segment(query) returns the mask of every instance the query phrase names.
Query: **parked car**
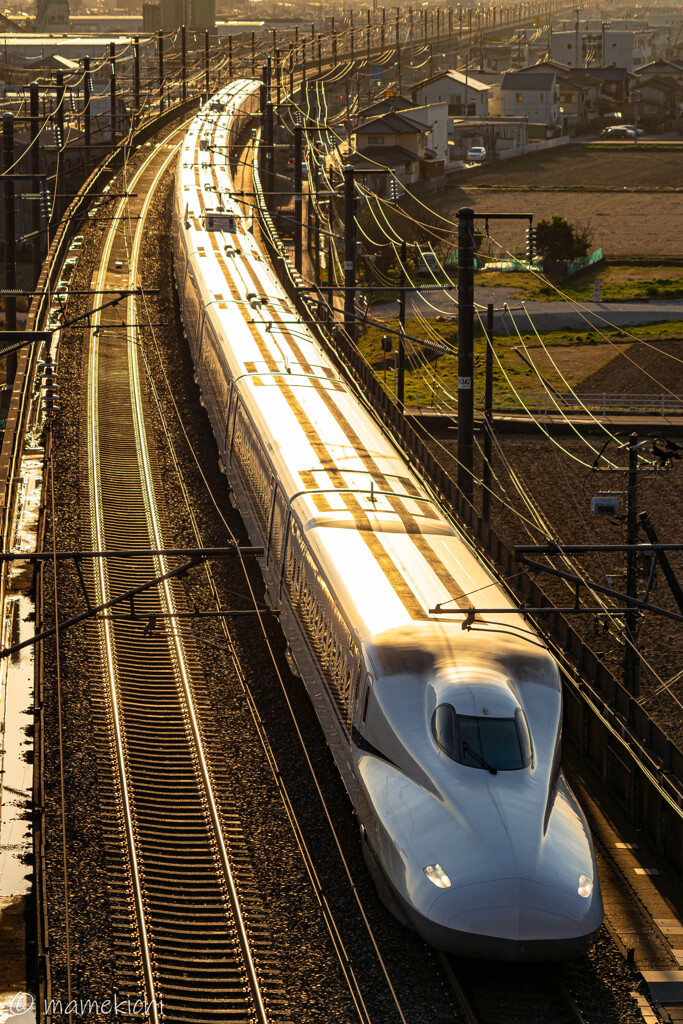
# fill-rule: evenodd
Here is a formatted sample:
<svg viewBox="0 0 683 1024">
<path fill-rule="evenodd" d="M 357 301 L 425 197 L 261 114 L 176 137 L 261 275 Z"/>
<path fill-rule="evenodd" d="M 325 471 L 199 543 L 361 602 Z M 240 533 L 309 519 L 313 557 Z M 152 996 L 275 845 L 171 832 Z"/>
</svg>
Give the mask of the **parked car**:
<svg viewBox="0 0 683 1024">
<path fill-rule="evenodd" d="M 634 128 L 621 125 L 617 126 L 613 126 L 603 129 L 600 134 L 601 138 L 618 139 L 632 139 L 636 137 L 636 133 Z"/>
<path fill-rule="evenodd" d="M 486 148 L 482 146 L 471 146 L 467 153 L 467 162 L 481 162 L 486 158 L 487 154 Z"/>
<path fill-rule="evenodd" d="M 641 127 L 636 128 L 632 125 L 624 125 L 623 127 L 627 129 L 632 132 L 636 133 L 638 137 L 644 135 L 644 129 L 640 128 Z"/>
</svg>

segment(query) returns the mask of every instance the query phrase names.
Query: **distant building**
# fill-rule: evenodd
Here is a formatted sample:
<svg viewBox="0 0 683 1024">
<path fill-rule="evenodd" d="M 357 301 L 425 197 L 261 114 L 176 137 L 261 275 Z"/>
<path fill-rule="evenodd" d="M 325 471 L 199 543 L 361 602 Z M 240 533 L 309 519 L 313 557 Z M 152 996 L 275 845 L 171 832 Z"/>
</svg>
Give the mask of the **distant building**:
<svg viewBox="0 0 683 1024">
<path fill-rule="evenodd" d="M 193 0 L 191 7 L 191 16 L 190 27 L 196 29 L 205 31 L 214 29 L 216 24 L 216 0 Z"/>
<path fill-rule="evenodd" d="M 92 71 L 91 75 L 95 89 L 109 88 L 109 44 L 114 43 L 116 54 L 130 53 L 133 41 L 131 35 L 104 35 L 100 36 L 52 35 L 41 33 L 24 33 L 15 35 L 7 35 L 2 39 L 7 68 L 31 69 L 34 74 L 44 73 L 50 75 L 56 70 L 63 69 L 64 61 L 79 64 L 86 55 L 90 58 Z M 132 79 L 133 71 L 132 60 L 122 60 L 116 71 L 121 82 Z M 140 55 L 144 60 L 154 53 L 154 38 L 140 40 Z"/>
<path fill-rule="evenodd" d="M 161 26 L 162 30 L 173 30 L 186 23 L 186 5 L 185 0 L 160 0 L 160 10 Z"/>
<path fill-rule="evenodd" d="M 527 45 L 503 43 L 497 44 L 490 43 L 479 51 L 480 63 L 480 68 L 473 73 L 479 78 L 482 70 L 501 73 L 509 70 L 518 69 L 529 62 L 529 49 Z"/>
<path fill-rule="evenodd" d="M 683 63 L 667 60 L 659 59 L 638 68 L 636 72 L 639 78 L 653 75 L 671 80 L 683 80 Z"/>
<path fill-rule="evenodd" d="M 485 116 L 488 112 L 488 99 L 490 87 L 472 74 L 451 70 L 442 72 L 416 83 L 412 88 L 412 97 L 414 102 L 421 105 L 444 102 L 448 103 L 450 116 Z"/>
<path fill-rule="evenodd" d="M 37 13 L 34 25 L 37 32 L 58 33 L 68 32 L 70 27 L 70 13 L 68 0 L 37 0 Z"/>
<path fill-rule="evenodd" d="M 403 96 L 397 95 L 389 95 L 357 111 L 357 118 L 359 123 L 367 121 L 393 111 L 409 111 L 409 108 L 416 106 L 411 100 Z"/>
<path fill-rule="evenodd" d="M 607 66 L 613 63 L 633 70 L 659 57 L 668 57 L 672 42 L 671 29 L 676 34 L 681 23 L 672 10 L 667 25 L 657 23 L 657 17 L 648 15 L 646 20 L 642 17 L 579 20 L 578 25 L 574 19 L 562 21 L 553 32 L 552 43 L 552 57 L 577 67 Z"/>
<path fill-rule="evenodd" d="M 406 113 L 391 112 L 363 123 L 355 129 L 356 151 L 348 158 L 359 173 L 364 173 L 368 186 L 379 194 L 386 195 L 392 194 L 392 178 L 386 175 L 385 168 L 391 169 L 402 186 L 417 184 L 422 180 L 441 176 L 444 172 L 444 159 L 437 159 L 435 152 L 427 147 L 428 128 L 423 120 L 412 120 L 410 110 Z"/>
<path fill-rule="evenodd" d="M 501 114 L 507 117 L 526 117 L 530 123 L 544 124 L 549 127 L 557 125 L 559 120 L 560 90 L 557 80 L 557 74 L 553 71 L 540 72 L 520 71 L 505 73 L 501 85 Z"/>
<path fill-rule="evenodd" d="M 552 59 L 574 68 L 587 68 L 595 66 L 602 66 L 613 63 L 633 71 L 635 38 L 633 31 L 613 31 L 599 25 L 594 29 L 586 28 L 584 24 L 578 30 L 554 31 L 552 35 L 551 52 Z"/>
<path fill-rule="evenodd" d="M 114 34 L 119 35 L 127 33 L 135 34 L 143 29 L 143 18 L 138 14 L 123 14 L 118 11 L 114 13 L 103 14 L 101 13 L 85 15 L 70 15 L 71 31 L 75 36 L 84 33 L 91 33 L 95 35 Z"/>
<path fill-rule="evenodd" d="M 159 30 L 161 26 L 160 3 L 144 2 L 142 6 L 143 31 L 148 32 L 155 32 Z"/>
<path fill-rule="evenodd" d="M 683 115 L 683 67 L 669 64 L 667 68 L 660 67 L 666 62 L 657 62 L 639 70 L 631 95 L 632 100 L 637 98 L 639 119 L 661 122 L 668 127 L 674 126 Z"/>
<path fill-rule="evenodd" d="M 585 120 L 593 113 L 597 113 L 603 82 L 584 69 L 572 69 L 556 61 L 545 61 L 521 69 L 526 73 L 537 74 L 555 73 L 559 90 L 559 111 L 558 122 L 563 126 L 569 126 Z"/>
<path fill-rule="evenodd" d="M 444 102 L 418 106 L 412 106 L 404 111 L 411 121 L 421 124 L 427 132 L 425 143 L 425 154 L 430 159 L 434 158 L 437 162 L 444 162 L 448 155 L 448 133 L 449 125 L 448 104 Z"/>
<path fill-rule="evenodd" d="M 609 66 L 607 67 L 591 67 L 590 72 L 591 76 L 602 82 L 602 98 L 607 98 L 613 101 L 615 107 L 619 108 L 628 102 L 633 82 L 637 80 L 635 74 L 623 67 Z"/>
</svg>

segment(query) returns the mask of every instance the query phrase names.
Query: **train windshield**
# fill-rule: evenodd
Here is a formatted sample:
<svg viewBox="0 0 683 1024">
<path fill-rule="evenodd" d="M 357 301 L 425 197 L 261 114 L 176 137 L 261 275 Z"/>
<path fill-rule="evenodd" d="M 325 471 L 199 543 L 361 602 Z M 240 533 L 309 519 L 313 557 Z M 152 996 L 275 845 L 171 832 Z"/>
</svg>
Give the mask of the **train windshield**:
<svg viewBox="0 0 683 1024">
<path fill-rule="evenodd" d="M 436 708 L 433 720 L 433 731 L 437 744 L 452 759 L 466 766 L 487 770 L 492 773 L 522 769 L 528 766 L 532 759 L 531 741 L 525 716 L 521 709 L 517 709 L 513 718 L 494 718 L 457 715 L 452 705 L 443 704 Z"/>
</svg>

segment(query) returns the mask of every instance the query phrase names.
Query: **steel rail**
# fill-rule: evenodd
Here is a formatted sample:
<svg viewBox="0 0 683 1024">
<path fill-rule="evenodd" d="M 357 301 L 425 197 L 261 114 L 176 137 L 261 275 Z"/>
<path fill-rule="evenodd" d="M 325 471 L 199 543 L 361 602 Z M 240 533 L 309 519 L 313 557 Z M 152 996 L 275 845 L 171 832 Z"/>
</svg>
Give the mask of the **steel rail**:
<svg viewBox="0 0 683 1024">
<path fill-rule="evenodd" d="M 440 951 L 438 956 L 466 1024 L 487 1024 L 487 1021 L 501 1021 L 501 1005 L 505 1004 L 506 996 L 505 989 L 492 984 L 498 965 L 495 961 L 477 961 L 473 974 L 469 974 L 463 981 L 454 966 L 452 957 Z M 540 1009 L 534 1009 L 534 1019 L 541 1024 L 546 1013 L 549 1024 L 586 1024 L 586 1020 L 557 971 L 543 964 L 538 964 L 534 976 L 530 964 L 527 979 L 519 969 L 515 973 L 522 976 L 522 981 L 534 986 L 533 991 L 538 993 Z M 520 1005 L 510 1008 L 510 1017 L 520 1021 L 529 1010 L 529 990 L 527 986 L 517 998 Z M 489 1016 L 485 1008 L 477 1007 L 477 993 L 489 996 L 494 989 L 498 1002 L 495 1010 Z M 485 989 L 477 977 L 477 968 L 488 965 L 485 975 Z M 548 998 L 556 1000 L 559 1005 L 547 1005 Z M 558 1013 L 562 1013 L 562 1018 L 558 1017 Z"/>
<path fill-rule="evenodd" d="M 249 1008 L 246 1015 L 264 1024 L 268 1019 L 239 902 L 193 701 L 186 655 L 175 618 L 171 618 L 168 655 L 183 695 L 180 703 L 198 796 L 204 809 L 202 816 L 207 831 L 220 854 L 220 868 L 216 865 L 216 881 L 220 885 L 228 929 L 236 932 L 241 963 L 238 969 L 246 974 Z M 112 708 L 116 757 L 123 804 L 126 840 L 130 859 L 136 918 L 145 987 L 149 995 L 150 1014 L 153 1024 L 158 1024 L 169 1011 L 163 1009 L 162 977 L 150 943 L 150 919 L 154 914 L 145 891 L 141 862 L 150 850 L 140 851 L 141 838 L 136 832 L 134 788 L 136 784 L 130 773 L 130 751 L 123 723 L 125 714 L 122 705 L 114 621 L 105 618 L 100 627 L 107 670 L 107 686 Z M 146 526 L 154 551 L 154 564 L 164 572 L 166 565 L 161 525 L 146 438 L 137 350 L 138 335 L 126 327 L 126 340 L 133 436 L 140 476 L 139 483 L 146 512 Z M 88 444 L 93 534 L 97 551 L 105 551 L 106 516 L 101 475 L 99 421 L 100 400 L 99 387 L 100 330 L 92 329 L 89 361 Z M 135 219 L 132 247 L 128 252 L 128 268 L 132 280 L 135 276 L 143 230 L 155 187 L 182 144 L 182 139 L 166 153 L 150 187 L 139 215 Z M 118 207 L 116 221 L 109 227 L 97 281 L 98 287 L 104 284 L 120 220 L 124 217 L 127 200 L 123 199 Z M 109 566 L 105 558 L 97 558 L 95 572 L 98 595 L 104 599 L 109 592 Z M 168 580 L 161 580 L 156 598 L 171 617 L 175 614 L 175 601 Z M 130 186 L 134 186 L 160 155 L 158 145 L 136 172 Z M 101 325 L 101 313 L 93 316 L 93 329 Z M 168 146 L 169 136 L 160 145 Z M 185 128 L 182 124 L 172 135 Z"/>
<path fill-rule="evenodd" d="M 155 972 L 148 940 L 148 932 L 136 842 L 122 726 L 122 717 L 117 686 L 112 625 L 105 619 L 103 625 L 105 655 L 109 694 L 112 705 L 113 727 L 124 816 L 128 855 L 131 862 L 131 882 L 133 889 L 143 973 L 149 999 L 151 1022 L 156 1024 L 160 1021 L 156 996 Z M 98 385 L 98 371 L 100 335 L 96 328 L 101 320 L 101 309 L 93 315 L 88 372 L 88 456 L 91 491 L 91 520 L 96 547 L 101 550 L 105 547 L 104 532 L 104 514 L 101 492 L 98 417 L 99 390 Z M 97 286 L 103 289 L 116 231 L 113 225 L 108 230 L 98 273 Z M 95 578 L 99 603 L 107 602 L 109 590 L 104 561 L 100 559 L 97 563 Z M 137 181 L 157 154 L 154 149 L 138 170 L 133 180 Z M 127 200 L 122 198 L 117 209 L 122 212 Z"/>
<path fill-rule="evenodd" d="M 242 912 L 204 749 L 191 690 L 188 666 L 176 616 L 176 605 L 168 578 L 162 581 L 163 604 L 171 622 L 171 634 L 197 754 L 199 766 L 223 869 L 229 892 L 231 906 L 235 919 L 239 941 L 256 1007 L 258 1020 L 266 1024 L 268 1018 Z M 133 294 L 128 294 L 129 322 L 136 324 L 134 330 L 128 332 L 128 348 L 134 418 L 145 498 L 147 503 L 152 541 L 157 550 L 163 548 L 164 542 L 149 459 L 142 400 L 142 391 L 139 366 L 139 350 L 140 340 Z M 159 170 L 146 199 L 136 228 L 129 266 L 130 280 L 136 279 L 142 235 L 141 225 L 144 224 L 148 208 L 159 180 L 182 143 L 172 152 Z M 154 556 L 163 575 L 168 571 L 168 564 L 164 555 Z"/>
</svg>

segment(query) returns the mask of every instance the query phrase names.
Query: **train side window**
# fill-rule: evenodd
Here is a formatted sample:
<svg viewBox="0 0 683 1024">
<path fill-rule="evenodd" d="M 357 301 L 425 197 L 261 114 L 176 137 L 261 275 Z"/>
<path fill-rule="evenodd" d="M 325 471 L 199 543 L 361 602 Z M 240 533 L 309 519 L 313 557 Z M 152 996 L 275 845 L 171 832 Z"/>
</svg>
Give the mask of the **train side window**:
<svg viewBox="0 0 683 1024">
<path fill-rule="evenodd" d="M 452 705 L 442 704 L 437 707 L 432 718 L 432 731 L 438 747 L 451 758 L 457 761 L 456 720 L 455 711 Z"/>
<path fill-rule="evenodd" d="M 365 693 L 364 697 L 362 717 L 362 722 L 365 723 L 367 716 L 369 701 L 370 693 L 372 685 L 372 676 L 368 674 L 366 681 Z"/>
<path fill-rule="evenodd" d="M 533 765 L 533 748 L 529 729 L 525 713 L 521 708 L 517 708 L 515 712 L 515 716 L 522 754 L 524 766 Z"/>
<path fill-rule="evenodd" d="M 357 672 L 356 683 L 355 688 L 354 701 L 357 701 L 359 694 L 361 677 L 362 673 L 362 668 L 360 663 Z"/>
</svg>

